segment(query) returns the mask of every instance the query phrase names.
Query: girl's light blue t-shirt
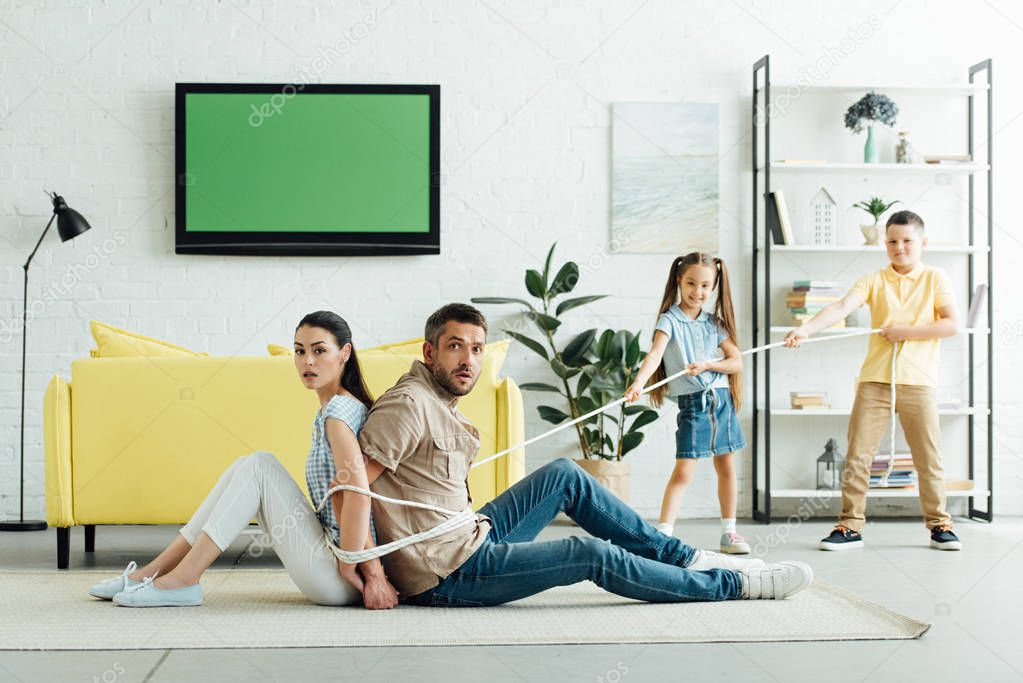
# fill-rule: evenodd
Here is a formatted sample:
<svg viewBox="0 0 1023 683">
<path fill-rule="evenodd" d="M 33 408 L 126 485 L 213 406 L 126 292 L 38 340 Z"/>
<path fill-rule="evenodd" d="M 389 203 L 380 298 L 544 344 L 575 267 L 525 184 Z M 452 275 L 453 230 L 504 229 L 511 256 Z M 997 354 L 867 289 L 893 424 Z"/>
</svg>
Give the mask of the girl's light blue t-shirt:
<svg viewBox="0 0 1023 683">
<path fill-rule="evenodd" d="M 703 360 L 719 360 L 725 356 L 719 346 L 728 336 L 727 332 L 716 322 L 711 314 L 703 309 L 695 320 L 690 318 L 676 304 L 659 316 L 655 329 L 664 333 L 670 338 L 663 357 L 666 375 L 670 376 L 685 369 L 690 363 Z M 669 382 L 668 390 L 671 395 L 678 396 L 729 386 L 727 375 L 713 371 L 706 371 L 696 376 L 684 375 Z"/>
</svg>

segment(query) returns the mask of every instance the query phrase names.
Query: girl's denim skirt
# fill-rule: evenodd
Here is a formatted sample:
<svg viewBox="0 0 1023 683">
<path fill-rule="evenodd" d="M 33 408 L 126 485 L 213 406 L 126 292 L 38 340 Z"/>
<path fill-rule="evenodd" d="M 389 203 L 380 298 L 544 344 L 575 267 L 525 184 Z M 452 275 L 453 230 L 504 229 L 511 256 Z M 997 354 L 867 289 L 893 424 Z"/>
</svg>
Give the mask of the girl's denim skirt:
<svg viewBox="0 0 1023 683">
<path fill-rule="evenodd" d="M 676 458 L 701 458 L 733 452 L 747 446 L 735 411 L 731 394 L 729 388 L 717 388 L 712 390 L 682 395 L 677 398 L 679 410 L 677 420 L 676 443 Z"/>
</svg>

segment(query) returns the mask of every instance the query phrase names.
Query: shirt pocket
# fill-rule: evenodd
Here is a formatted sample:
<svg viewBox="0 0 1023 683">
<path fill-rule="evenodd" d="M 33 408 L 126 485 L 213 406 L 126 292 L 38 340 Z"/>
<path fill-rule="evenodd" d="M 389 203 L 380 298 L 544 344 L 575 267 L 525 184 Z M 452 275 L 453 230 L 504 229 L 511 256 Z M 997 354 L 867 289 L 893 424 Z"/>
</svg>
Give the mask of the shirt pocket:
<svg viewBox="0 0 1023 683">
<path fill-rule="evenodd" d="M 453 434 L 442 436 L 433 436 L 432 441 L 432 468 L 450 481 L 461 482 L 466 481 L 468 470 L 468 462 L 472 447 L 472 438 L 467 434 Z"/>
</svg>

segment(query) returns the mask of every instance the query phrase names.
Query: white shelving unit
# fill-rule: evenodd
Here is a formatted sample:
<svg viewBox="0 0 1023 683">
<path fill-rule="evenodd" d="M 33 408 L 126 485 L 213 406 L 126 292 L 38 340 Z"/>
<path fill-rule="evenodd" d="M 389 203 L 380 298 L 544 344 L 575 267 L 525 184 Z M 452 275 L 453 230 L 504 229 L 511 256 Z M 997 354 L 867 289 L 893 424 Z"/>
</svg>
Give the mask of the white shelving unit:
<svg viewBox="0 0 1023 683">
<path fill-rule="evenodd" d="M 762 325 L 761 321 L 771 321 L 771 254 L 799 256 L 801 265 L 808 266 L 815 254 L 885 253 L 884 245 L 774 245 L 766 220 L 760 232 L 759 209 L 768 210 L 772 173 L 806 175 L 843 174 L 854 177 L 921 177 L 960 176 L 969 180 L 969 228 L 966 243 L 928 245 L 927 252 L 963 257 L 967 264 L 969 293 L 974 291 L 977 257 L 986 258 L 987 314 L 984 326 L 959 331 L 967 335 L 968 357 L 968 401 L 960 408 L 938 410 L 942 418 L 967 420 L 968 460 L 968 479 L 975 480 L 975 419 L 986 419 L 986 486 L 946 491 L 950 498 L 967 498 L 970 517 L 992 521 L 993 502 L 990 487 L 993 475 L 993 340 L 990 331 L 992 324 L 992 241 L 993 235 L 991 73 L 990 59 L 970 67 L 968 83 L 941 85 L 824 85 L 772 84 L 770 80 L 770 57 L 766 55 L 753 64 L 752 152 L 753 196 L 752 322 L 754 347 L 796 329 L 790 326 Z M 857 97 L 871 91 L 896 96 L 965 97 L 968 103 L 968 150 L 973 162 L 934 164 L 865 163 L 821 160 L 771 160 L 771 90 L 778 92 L 828 96 L 841 95 Z M 753 390 L 752 481 L 754 518 L 768 524 L 771 520 L 771 500 L 841 495 L 837 492 L 798 488 L 771 488 L 771 418 L 831 419 L 850 416 L 851 408 L 812 410 L 773 407 L 771 397 L 771 350 L 752 358 Z M 982 148 L 975 144 L 975 103 L 982 97 L 986 102 L 986 125 Z M 869 489 L 868 498 L 901 498 L 918 496 L 917 488 L 901 489 Z M 976 210 L 975 177 L 986 173 L 986 212 Z M 821 335 L 860 337 L 868 328 L 848 327 L 824 330 Z M 977 401 L 974 380 L 982 373 L 987 374 L 986 401 Z M 974 357 L 977 343 L 986 346 L 986 361 L 980 371 Z M 987 224 L 986 235 L 974 230 L 975 212 L 983 216 Z M 975 508 L 974 499 L 986 500 L 986 511 Z M 973 82 L 977 73 L 986 75 L 986 83 Z M 978 147 L 987 157 L 978 161 Z"/>
<path fill-rule="evenodd" d="M 869 331 L 870 328 L 860 327 L 846 327 L 842 328 L 836 327 L 832 327 L 817 333 L 820 335 L 836 335 L 840 336 L 844 333 L 848 336 L 856 338 L 861 335 L 852 333 L 861 333 Z M 964 328 L 959 330 L 959 334 L 979 335 L 987 334 L 991 331 L 988 329 Z M 786 334 L 797 328 L 793 326 L 772 326 L 769 331 L 773 334 Z"/>
<path fill-rule="evenodd" d="M 873 175 L 878 174 L 929 175 L 968 174 L 989 171 L 988 165 L 970 163 L 940 164 L 918 164 L 830 162 L 774 161 L 770 165 L 771 171 L 809 173 L 860 173 Z M 757 169 L 761 173 L 765 170 L 761 167 Z"/>
<path fill-rule="evenodd" d="M 778 407 L 771 407 L 772 416 L 810 417 L 831 416 L 849 416 L 852 408 L 806 409 L 798 409 Z M 988 415 L 988 410 L 982 407 L 974 406 L 974 407 L 938 409 L 939 416 Z"/>
<path fill-rule="evenodd" d="M 988 83 L 964 83 L 944 85 L 911 85 L 907 84 L 893 85 L 854 85 L 856 84 L 804 86 L 797 84 L 772 84 L 772 87 L 784 92 L 789 92 L 797 88 L 801 93 L 823 95 L 840 94 L 861 95 L 871 91 L 891 95 L 903 95 L 970 96 L 986 93 L 989 88 Z"/>
<path fill-rule="evenodd" d="M 772 489 L 770 495 L 775 498 L 790 499 L 815 498 L 832 499 L 840 499 L 842 491 L 789 488 L 787 489 Z M 897 498 L 918 497 L 918 490 L 914 487 L 908 488 L 894 488 L 886 489 L 882 488 L 868 489 L 867 498 Z M 946 496 L 950 498 L 957 497 L 985 497 L 989 495 L 990 491 L 980 488 L 946 491 Z M 762 489 L 758 491 L 762 496 L 766 494 Z"/>
<path fill-rule="evenodd" d="M 800 253 L 848 253 L 871 252 L 885 253 L 885 247 L 881 245 L 826 245 L 798 244 L 796 245 L 776 245 L 772 247 L 774 251 L 783 253 L 787 252 Z M 939 244 L 926 246 L 926 253 L 948 253 L 952 254 L 985 253 L 989 250 L 988 246 Z"/>
</svg>

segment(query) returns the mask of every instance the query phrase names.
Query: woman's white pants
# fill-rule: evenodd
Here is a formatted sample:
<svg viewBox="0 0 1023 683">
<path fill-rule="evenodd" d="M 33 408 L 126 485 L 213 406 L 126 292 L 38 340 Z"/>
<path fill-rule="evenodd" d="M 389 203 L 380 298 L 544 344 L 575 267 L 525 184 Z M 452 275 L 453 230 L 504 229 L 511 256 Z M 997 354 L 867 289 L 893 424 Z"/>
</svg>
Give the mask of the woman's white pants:
<svg viewBox="0 0 1023 683">
<path fill-rule="evenodd" d="M 204 531 L 223 552 L 233 542 L 254 517 L 264 532 L 263 544 L 269 543 L 302 593 L 314 603 L 326 605 L 347 605 L 361 603 L 361 596 L 358 590 L 339 575 L 336 559 L 326 542 L 321 524 L 303 491 L 272 453 L 258 451 L 237 459 L 223 474 L 188 523 L 179 532 L 190 545 L 194 545 L 199 533 Z"/>
</svg>

